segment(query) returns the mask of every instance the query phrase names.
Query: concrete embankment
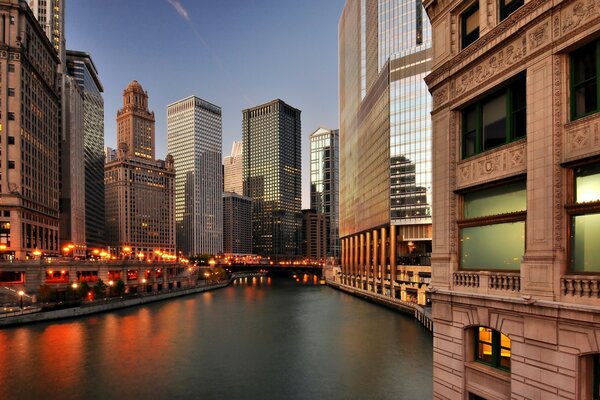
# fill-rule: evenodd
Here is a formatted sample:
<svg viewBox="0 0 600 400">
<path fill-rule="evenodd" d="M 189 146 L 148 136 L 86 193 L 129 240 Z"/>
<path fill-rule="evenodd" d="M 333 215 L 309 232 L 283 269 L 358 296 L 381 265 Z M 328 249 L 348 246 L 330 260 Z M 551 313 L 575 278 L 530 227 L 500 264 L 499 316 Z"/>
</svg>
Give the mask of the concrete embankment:
<svg viewBox="0 0 600 400">
<path fill-rule="evenodd" d="M 429 312 L 429 311 L 416 304 L 384 296 L 364 290 L 345 285 L 328 279 L 326 282 L 328 286 L 345 292 L 350 294 L 402 312 L 412 316 L 427 329 L 431 332 L 433 332 L 433 321 Z"/>
<path fill-rule="evenodd" d="M 186 289 L 173 290 L 165 293 L 149 294 L 145 294 L 138 297 L 129 298 L 125 297 L 121 298 L 115 298 L 105 301 L 101 300 L 93 303 L 85 303 L 80 307 L 69 308 L 60 310 L 20 314 L 2 318 L 0 316 L 0 327 L 4 327 L 46 321 L 80 317 L 87 315 L 121 309 L 183 296 L 219 289 L 227 286 L 237 278 L 256 276 L 261 274 L 251 274 L 233 276 L 230 280 L 215 284 L 203 286 L 198 286 Z"/>
</svg>

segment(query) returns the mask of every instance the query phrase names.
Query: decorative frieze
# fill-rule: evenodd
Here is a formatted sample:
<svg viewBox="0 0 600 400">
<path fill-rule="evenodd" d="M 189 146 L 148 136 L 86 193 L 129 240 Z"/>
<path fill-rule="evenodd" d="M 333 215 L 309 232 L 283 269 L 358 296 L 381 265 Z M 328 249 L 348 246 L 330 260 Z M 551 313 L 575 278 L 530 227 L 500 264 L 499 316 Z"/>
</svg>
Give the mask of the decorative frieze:
<svg viewBox="0 0 600 400">
<path fill-rule="evenodd" d="M 564 139 L 565 146 L 564 161 L 569 161 L 574 159 L 593 155 L 600 154 L 600 114 L 595 116 L 571 123 L 565 126 Z"/>
<path fill-rule="evenodd" d="M 526 171 L 526 141 L 520 141 L 485 155 L 468 159 L 458 163 L 457 189 L 459 189 L 522 173 Z"/>
<path fill-rule="evenodd" d="M 562 30 L 562 35 L 569 33 L 594 18 L 600 16 L 600 0 L 580 0 L 582 1 L 577 1 L 561 10 Z"/>
<path fill-rule="evenodd" d="M 550 38 L 550 20 L 547 20 L 542 23 L 528 31 L 527 36 L 529 44 L 529 51 L 531 52 L 535 50 L 545 44 L 549 42 Z"/>
</svg>

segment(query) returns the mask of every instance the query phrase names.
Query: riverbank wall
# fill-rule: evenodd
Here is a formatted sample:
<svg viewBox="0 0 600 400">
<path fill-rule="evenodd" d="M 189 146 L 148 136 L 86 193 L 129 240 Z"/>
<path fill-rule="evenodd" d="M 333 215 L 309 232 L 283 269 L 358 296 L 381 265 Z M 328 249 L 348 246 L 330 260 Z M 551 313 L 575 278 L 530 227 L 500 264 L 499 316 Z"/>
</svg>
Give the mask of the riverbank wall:
<svg viewBox="0 0 600 400">
<path fill-rule="evenodd" d="M 416 304 L 392 298 L 377 294 L 364 290 L 345 285 L 327 278 L 326 282 L 328 286 L 352 295 L 384 306 L 413 316 L 419 323 L 429 331 L 433 333 L 433 320 L 429 309 L 427 309 Z"/>
<path fill-rule="evenodd" d="M 0 317 L 0 328 L 4 327 L 71 318 L 75 318 L 88 315 L 116 310 L 170 299 L 214 290 L 226 287 L 232 283 L 235 279 L 247 277 L 259 276 L 264 275 L 259 273 L 234 274 L 231 279 L 214 284 L 198 286 L 182 289 L 171 290 L 164 293 L 150 293 L 131 298 L 124 297 L 114 298 L 103 300 L 97 300 L 93 302 L 85 302 L 79 307 L 68 308 L 54 311 L 38 312 L 25 311 L 24 313 L 4 317 Z"/>
</svg>

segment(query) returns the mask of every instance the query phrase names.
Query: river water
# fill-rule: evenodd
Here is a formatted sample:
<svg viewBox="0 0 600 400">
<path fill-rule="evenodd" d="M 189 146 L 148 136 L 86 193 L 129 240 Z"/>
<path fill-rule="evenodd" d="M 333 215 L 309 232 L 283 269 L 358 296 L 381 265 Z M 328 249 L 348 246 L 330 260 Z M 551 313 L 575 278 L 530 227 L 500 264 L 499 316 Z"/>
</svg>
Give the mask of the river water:
<svg viewBox="0 0 600 400">
<path fill-rule="evenodd" d="M 114 312 L 59 322 L 37 324 L 0 330 L 0 399 L 313 399 L 400 399 L 415 400 L 432 398 L 432 336 L 411 318 L 327 287 L 294 281 L 285 275 L 271 278 L 247 279 L 227 288 Z"/>
</svg>

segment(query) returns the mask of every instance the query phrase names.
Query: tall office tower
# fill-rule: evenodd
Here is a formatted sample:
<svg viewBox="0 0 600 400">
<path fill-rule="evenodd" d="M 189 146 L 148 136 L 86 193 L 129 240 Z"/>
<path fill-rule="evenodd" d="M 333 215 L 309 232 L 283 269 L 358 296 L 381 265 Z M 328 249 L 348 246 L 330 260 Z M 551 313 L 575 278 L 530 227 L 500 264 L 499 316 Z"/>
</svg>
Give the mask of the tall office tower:
<svg viewBox="0 0 600 400">
<path fill-rule="evenodd" d="M 85 196 L 81 195 L 85 192 L 83 109 L 83 92 L 72 77 L 65 75 L 65 96 L 62 101 L 67 112 L 68 118 L 64 134 L 61 138 L 60 155 L 60 173 L 61 177 L 60 186 L 60 216 L 59 237 L 63 255 L 77 257 L 86 257 L 85 222 Z"/>
<path fill-rule="evenodd" d="M 69 50 L 67 54 L 67 63 L 68 73 L 75 81 L 83 91 L 83 130 L 85 185 L 85 228 L 86 244 L 89 251 L 94 248 L 104 247 L 106 243 L 105 236 L 105 216 L 104 149 L 104 112 L 103 87 L 99 79 L 98 73 L 89 53 Z"/>
<path fill-rule="evenodd" d="M 117 158 L 117 149 L 114 149 L 110 147 L 105 147 L 105 163 L 109 163 L 115 161 Z"/>
<path fill-rule="evenodd" d="M 65 66 L 66 56 L 65 19 L 65 0 L 29 0 L 29 6 L 42 27 L 45 33 L 53 45 L 62 65 Z"/>
<path fill-rule="evenodd" d="M 600 18 L 599 3 L 527 1 L 450 1 L 444 3 L 428 0 L 424 3 L 434 31 L 434 68 L 426 80 L 433 96 L 433 178 L 435 193 L 433 204 L 432 311 L 434 327 L 434 399 L 596 399 L 600 394 L 600 290 L 600 92 Z"/>
<path fill-rule="evenodd" d="M 426 302 L 425 284 L 430 278 L 431 230 L 431 136 L 430 121 L 431 97 L 423 80 L 431 68 L 431 29 L 421 2 L 402 0 L 347 0 L 339 23 L 340 135 L 340 233 L 342 244 L 342 278 L 346 284 L 396 298 Z"/>
<path fill-rule="evenodd" d="M 310 209 L 306 210 L 302 210 L 302 222 L 300 248 L 301 255 L 312 260 L 324 261 L 327 255 L 327 251 L 329 243 L 329 239 L 328 219 L 323 213 Z"/>
<path fill-rule="evenodd" d="M 148 154 L 154 154 L 154 129 L 153 114 L 148 109 L 148 95 L 137 81 L 132 81 L 123 93 L 123 108 L 117 112 L 117 142 L 119 147 L 116 160 L 105 165 L 106 197 L 106 223 L 107 241 L 113 254 L 149 259 L 161 254 L 175 256 L 175 224 L 174 215 L 175 173 L 173 157 L 168 154 L 164 161 L 149 159 Z M 137 147 L 130 148 L 132 141 Z"/>
<path fill-rule="evenodd" d="M 300 111 L 278 99 L 250 109 L 243 110 L 243 163 L 244 195 L 253 199 L 252 223 L 253 231 L 253 252 L 263 256 L 284 257 L 297 256 L 301 223 L 301 130 Z"/>
<path fill-rule="evenodd" d="M 167 106 L 168 149 L 175 159 L 176 179 L 176 218 L 178 250 L 187 255 L 194 255 L 203 253 L 212 254 L 223 252 L 223 202 L 222 135 L 221 108 L 194 96 L 191 96 Z"/>
<path fill-rule="evenodd" d="M 60 110 L 59 101 L 60 92 L 57 83 L 57 68 L 59 60 L 52 45 L 24 1 L 12 0 L 3 2 L 0 21 L 1 29 L 0 41 L 6 48 L 6 56 L 0 59 L 0 76 L 2 83 L 1 99 L 2 111 L 0 118 L 0 151 L 2 158 L 0 170 L 0 257 L 7 259 L 24 259 L 35 255 L 59 255 L 59 155 L 60 139 L 57 116 Z"/>
<path fill-rule="evenodd" d="M 252 199 L 232 192 L 225 192 L 223 195 L 223 252 L 226 254 L 252 254 L 252 222 L 251 218 L 252 210 Z"/>
<path fill-rule="evenodd" d="M 311 134 L 310 139 L 310 207 L 325 216 L 328 222 L 326 235 L 327 239 L 327 245 L 326 249 L 327 256 L 339 259 L 340 253 L 339 230 L 339 130 L 331 130 L 320 128 Z"/>
<path fill-rule="evenodd" d="M 243 150 L 242 141 L 234 141 L 232 148 L 231 155 L 224 158 L 224 192 L 236 193 L 242 195 L 243 193 Z"/>
</svg>

